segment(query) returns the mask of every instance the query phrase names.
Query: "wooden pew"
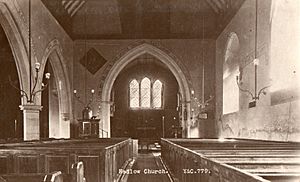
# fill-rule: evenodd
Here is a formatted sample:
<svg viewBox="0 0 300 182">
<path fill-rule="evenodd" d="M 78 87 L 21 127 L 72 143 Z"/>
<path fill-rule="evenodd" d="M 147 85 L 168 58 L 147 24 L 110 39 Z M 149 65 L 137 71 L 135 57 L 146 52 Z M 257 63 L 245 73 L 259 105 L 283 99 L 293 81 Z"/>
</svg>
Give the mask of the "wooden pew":
<svg viewBox="0 0 300 182">
<path fill-rule="evenodd" d="M 230 154 L 224 155 L 226 151 L 225 150 L 223 155 L 209 154 L 205 156 L 213 160 L 233 166 L 242 170 L 264 178 L 273 181 L 282 181 L 280 182 L 287 181 L 285 182 L 298 180 L 298 182 L 300 181 L 300 154 L 296 155 L 297 151 L 289 152 L 293 155 L 282 154 L 281 152 L 277 153 L 273 151 L 268 154 L 264 153 L 262 154 L 256 151 L 248 151 L 247 155 L 238 153 L 229 155 Z"/>
<path fill-rule="evenodd" d="M 0 179 L 1 182 L 38 182 L 63 182 L 63 175 L 60 171 L 56 171 L 49 174 L 12 174 L 2 175 Z M 66 179 L 65 181 L 67 181 Z M 1 180 L 2 178 L 2 181 Z"/>
<path fill-rule="evenodd" d="M 214 156 L 207 156 L 206 154 L 206 157 L 208 157 L 213 160 L 220 162 L 226 163 L 235 162 L 243 162 L 247 161 L 256 162 L 294 162 L 300 163 L 300 156 L 298 155 L 232 155 Z M 281 160 L 284 158 L 284 161 Z"/>
<path fill-rule="evenodd" d="M 237 168 L 211 160 L 196 152 L 189 149 L 176 144 L 171 141 L 164 139 L 163 138 L 161 142 L 162 148 L 162 157 L 172 175 L 176 181 L 187 182 L 195 182 L 199 181 L 204 182 L 211 182 L 215 181 L 226 182 L 241 182 L 243 181 L 264 182 L 268 181 L 260 177 L 252 175 Z"/>
<path fill-rule="evenodd" d="M 216 180 L 225 181 L 227 175 L 231 173 L 230 181 L 241 181 L 241 179 L 236 180 L 237 170 L 241 176 L 248 175 L 248 180 L 253 181 L 262 181 L 266 179 L 272 179 L 272 181 L 286 181 L 298 179 L 299 182 L 300 168 L 299 162 L 300 158 L 299 151 L 300 147 L 299 143 L 274 142 L 246 140 L 225 140 L 221 141 L 209 139 L 193 139 L 189 140 L 183 139 L 173 139 L 169 141 L 163 139 L 162 154 L 163 158 L 171 168 L 171 170 L 180 181 L 196 181 L 200 179 L 203 181 L 212 181 Z M 199 176 L 198 174 L 192 176 L 184 175 L 177 175 L 185 168 L 189 169 L 192 168 L 197 169 L 205 167 L 210 171 L 212 171 L 212 176 L 208 177 Z M 208 165 L 209 163 L 213 163 L 213 165 Z M 185 167 L 178 167 L 181 165 Z M 246 178 L 242 180 L 247 180 Z"/>
<path fill-rule="evenodd" d="M 5 148 L 9 147 L 9 148 L 13 147 L 36 146 L 43 147 L 41 146 L 48 147 L 52 145 L 55 146 L 62 146 L 79 145 L 77 144 L 84 145 L 88 145 L 97 143 L 101 143 L 104 146 L 108 146 L 116 143 L 121 142 L 128 139 L 129 138 L 95 138 L 93 139 L 52 139 L 41 141 L 26 141 L 18 143 L 0 143 L 0 148 Z"/>
<path fill-rule="evenodd" d="M 36 174 L 32 173 L 14 174 L 8 174 L 2 175 L 0 179 L 3 179 L 3 181 L 10 182 L 43 182 L 62 182 L 60 181 L 69 182 L 85 182 L 84 171 L 83 163 L 82 162 L 78 162 L 74 164 L 72 164 L 71 170 L 71 174 L 64 174 L 59 171 L 56 171 L 49 174 Z"/>
<path fill-rule="evenodd" d="M 71 164 L 78 161 L 82 161 L 84 165 L 84 171 L 87 181 L 112 181 L 117 178 L 119 174 L 117 173 L 118 169 L 122 168 L 125 162 L 132 157 L 132 139 L 111 139 L 113 140 L 105 139 L 91 139 L 89 140 L 65 140 L 41 142 L 29 142 L 14 144 L 16 145 L 10 144 L 6 145 L 4 144 L 0 145 L 0 174 L 15 173 L 15 174 L 28 173 L 46 173 L 55 170 L 59 170 L 63 173 L 70 174 L 71 170 Z"/>
<path fill-rule="evenodd" d="M 300 155 L 299 151 L 293 150 L 278 150 L 272 149 L 272 151 L 258 150 L 219 150 L 215 151 L 207 150 L 197 150 L 197 152 L 201 154 L 210 159 L 236 167 L 245 171 L 272 181 L 292 181 L 298 179 L 298 182 L 300 181 Z"/>
<path fill-rule="evenodd" d="M 298 174 L 290 173 L 255 173 L 253 174 L 259 176 L 263 177 L 263 178 L 273 182 L 299 182 L 300 180 L 300 176 L 298 172 Z"/>
<path fill-rule="evenodd" d="M 3 182 L 43 182 L 44 180 L 45 174 L 5 174 L 7 175 L 2 175 L 1 177 L 3 180 Z M 0 181 L 2 182 L 1 179 Z"/>
</svg>

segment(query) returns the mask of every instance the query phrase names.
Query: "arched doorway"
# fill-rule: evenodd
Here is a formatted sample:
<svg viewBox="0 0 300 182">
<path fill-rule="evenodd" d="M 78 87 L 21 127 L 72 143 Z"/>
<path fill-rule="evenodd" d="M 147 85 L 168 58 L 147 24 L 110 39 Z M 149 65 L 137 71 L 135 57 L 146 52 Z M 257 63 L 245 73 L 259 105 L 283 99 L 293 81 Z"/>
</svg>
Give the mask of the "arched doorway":
<svg viewBox="0 0 300 182">
<path fill-rule="evenodd" d="M 172 59 L 173 58 L 163 51 L 149 44 L 144 43 L 130 50 L 121 57 L 113 66 L 109 72 L 105 80 L 102 88 L 101 103 L 101 109 L 102 115 L 100 126 L 103 130 L 110 131 L 110 118 L 111 102 L 111 92 L 115 81 L 120 72 L 124 69 L 124 67 L 134 60 L 136 58 L 146 53 L 151 55 L 156 58 L 170 70 L 176 79 L 179 87 L 179 91 L 182 97 L 180 104 L 182 108 L 182 118 L 180 122 L 183 129 L 183 137 L 189 137 L 189 128 L 188 126 L 190 122 L 190 88 L 186 77 L 183 72 L 181 67 Z M 108 136 L 110 137 L 110 132 Z"/>
</svg>

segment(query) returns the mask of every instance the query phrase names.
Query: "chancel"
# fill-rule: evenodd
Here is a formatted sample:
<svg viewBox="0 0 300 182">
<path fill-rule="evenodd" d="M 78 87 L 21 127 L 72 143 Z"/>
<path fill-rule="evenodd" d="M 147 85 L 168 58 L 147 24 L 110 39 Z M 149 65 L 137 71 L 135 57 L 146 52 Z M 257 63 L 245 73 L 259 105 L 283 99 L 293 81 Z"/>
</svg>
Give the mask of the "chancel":
<svg viewBox="0 0 300 182">
<path fill-rule="evenodd" d="M 66 181 L 75 182 L 149 181 L 214 182 L 239 182 L 243 181 L 264 182 L 300 182 L 300 176 L 300 50 L 300 0 L 122 0 L 0 0 L 0 178 L 0 182 Z"/>
</svg>

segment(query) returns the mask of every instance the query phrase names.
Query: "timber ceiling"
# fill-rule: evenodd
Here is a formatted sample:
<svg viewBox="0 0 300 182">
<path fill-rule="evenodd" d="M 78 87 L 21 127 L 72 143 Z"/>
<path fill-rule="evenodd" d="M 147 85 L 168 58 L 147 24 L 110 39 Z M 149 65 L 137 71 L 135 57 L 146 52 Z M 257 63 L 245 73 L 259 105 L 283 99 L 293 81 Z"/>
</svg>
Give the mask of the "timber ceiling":
<svg viewBox="0 0 300 182">
<path fill-rule="evenodd" d="M 245 0 L 42 0 L 45 5 L 70 36 L 74 39 L 200 39 L 204 38 L 215 39 L 236 13 Z"/>
</svg>

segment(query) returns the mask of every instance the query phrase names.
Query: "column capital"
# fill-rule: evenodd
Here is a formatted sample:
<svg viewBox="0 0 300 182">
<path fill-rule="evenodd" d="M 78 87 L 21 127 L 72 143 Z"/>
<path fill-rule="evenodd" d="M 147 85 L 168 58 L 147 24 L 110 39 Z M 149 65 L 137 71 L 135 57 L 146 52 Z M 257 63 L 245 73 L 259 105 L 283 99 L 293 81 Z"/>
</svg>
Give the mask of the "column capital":
<svg viewBox="0 0 300 182">
<path fill-rule="evenodd" d="M 115 102 L 102 100 L 101 102 L 100 100 L 100 103 L 109 104 L 110 104 L 110 105 L 114 103 Z"/>
<path fill-rule="evenodd" d="M 27 111 L 29 110 L 34 111 L 41 111 L 43 107 L 44 106 L 32 104 L 24 104 L 26 105 L 22 105 L 18 106 L 20 107 L 20 110 Z"/>
</svg>

